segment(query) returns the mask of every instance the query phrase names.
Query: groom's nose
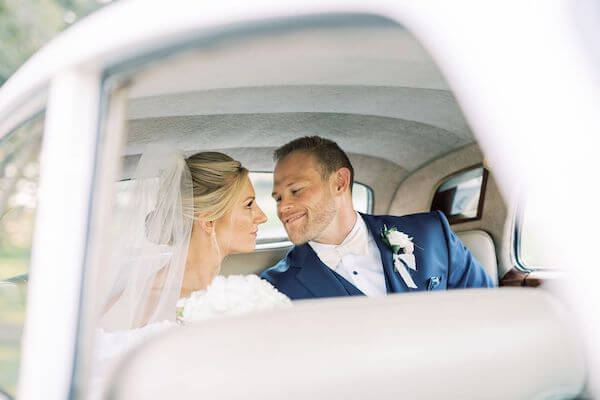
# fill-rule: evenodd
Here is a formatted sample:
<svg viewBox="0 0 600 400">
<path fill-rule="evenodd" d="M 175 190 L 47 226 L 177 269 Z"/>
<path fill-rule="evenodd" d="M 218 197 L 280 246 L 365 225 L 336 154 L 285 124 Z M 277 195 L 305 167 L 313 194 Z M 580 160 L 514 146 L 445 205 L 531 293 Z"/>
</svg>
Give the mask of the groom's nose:
<svg viewBox="0 0 600 400">
<path fill-rule="evenodd" d="M 287 198 L 282 196 L 279 202 L 278 203 L 278 216 L 280 216 L 293 208 L 293 203 L 288 200 Z"/>
</svg>

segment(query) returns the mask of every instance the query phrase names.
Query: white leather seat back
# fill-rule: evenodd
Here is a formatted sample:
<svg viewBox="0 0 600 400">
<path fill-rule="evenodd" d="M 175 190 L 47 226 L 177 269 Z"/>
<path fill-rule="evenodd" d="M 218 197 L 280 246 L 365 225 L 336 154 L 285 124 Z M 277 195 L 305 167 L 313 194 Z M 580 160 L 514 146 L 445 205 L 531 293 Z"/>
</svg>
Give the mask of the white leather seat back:
<svg viewBox="0 0 600 400">
<path fill-rule="evenodd" d="M 497 285 L 498 281 L 498 268 L 495 248 L 494 243 L 491 237 L 487 232 L 480 230 L 469 230 L 471 231 L 456 232 L 457 235 L 478 261 L 482 264 L 486 271 Z"/>
<path fill-rule="evenodd" d="M 580 393 L 584 385 L 586 371 L 579 338 L 573 335 L 563 307 L 545 292 L 539 290 L 502 288 L 460 290 L 445 292 L 404 294 L 379 298 L 351 297 L 313 301 L 295 302 L 292 309 L 226 318 L 175 329 L 140 348 L 118 370 L 112 386 L 112 399 L 260 399 L 264 400 L 297 399 L 526 399 L 571 398 Z"/>
</svg>

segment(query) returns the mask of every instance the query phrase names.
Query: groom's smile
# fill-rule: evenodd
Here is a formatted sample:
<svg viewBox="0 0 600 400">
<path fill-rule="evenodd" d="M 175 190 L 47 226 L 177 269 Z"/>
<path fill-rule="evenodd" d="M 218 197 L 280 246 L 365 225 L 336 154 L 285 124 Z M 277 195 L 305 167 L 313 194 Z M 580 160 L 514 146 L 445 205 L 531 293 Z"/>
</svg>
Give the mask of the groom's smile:
<svg viewBox="0 0 600 400">
<path fill-rule="evenodd" d="M 284 218 L 283 220 L 285 225 L 291 224 L 297 221 L 306 215 L 306 213 L 299 213 L 301 214 L 296 214 L 289 217 Z"/>
</svg>

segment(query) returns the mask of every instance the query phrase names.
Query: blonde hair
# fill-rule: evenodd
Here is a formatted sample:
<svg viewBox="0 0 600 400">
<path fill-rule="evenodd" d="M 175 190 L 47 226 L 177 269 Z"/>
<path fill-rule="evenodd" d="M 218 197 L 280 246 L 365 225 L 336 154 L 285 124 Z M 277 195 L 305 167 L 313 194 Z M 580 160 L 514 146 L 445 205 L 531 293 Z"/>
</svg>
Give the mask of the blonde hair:
<svg viewBox="0 0 600 400">
<path fill-rule="evenodd" d="M 191 174 L 193 185 L 193 208 L 195 217 L 201 216 L 208 221 L 214 221 L 220 218 L 232 209 L 235 203 L 240 197 L 245 186 L 249 171 L 237 161 L 225 154 L 217 152 L 201 152 L 190 156 L 185 160 Z"/>
</svg>

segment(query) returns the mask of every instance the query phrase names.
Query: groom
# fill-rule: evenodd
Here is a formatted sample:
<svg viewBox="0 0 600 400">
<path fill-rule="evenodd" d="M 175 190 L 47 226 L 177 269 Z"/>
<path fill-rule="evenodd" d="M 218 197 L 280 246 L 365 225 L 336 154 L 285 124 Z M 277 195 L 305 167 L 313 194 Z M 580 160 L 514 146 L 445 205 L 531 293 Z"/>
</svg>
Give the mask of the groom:
<svg viewBox="0 0 600 400">
<path fill-rule="evenodd" d="M 279 263 L 262 273 L 261 277 L 269 281 L 280 291 L 293 299 L 298 299 L 354 295 L 383 296 L 390 293 L 477 287 L 493 287 L 494 283 L 451 229 L 444 215 L 440 211 L 403 216 L 377 216 L 357 213 L 353 208 L 351 190 L 353 182 L 353 168 L 347 156 L 335 142 L 316 136 L 299 138 L 277 149 L 274 154 L 275 162 L 273 196 L 277 203 L 278 215 L 295 247 Z"/>
</svg>

